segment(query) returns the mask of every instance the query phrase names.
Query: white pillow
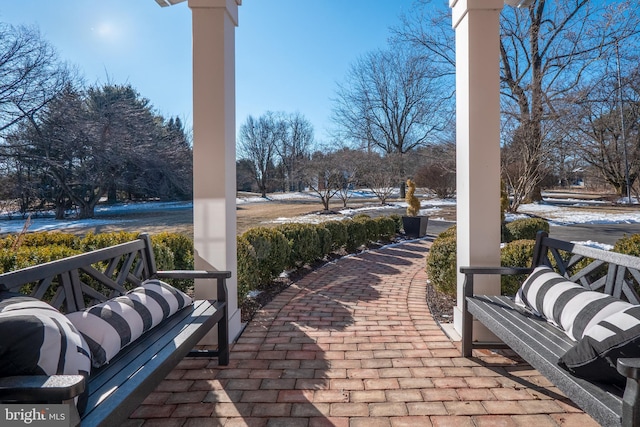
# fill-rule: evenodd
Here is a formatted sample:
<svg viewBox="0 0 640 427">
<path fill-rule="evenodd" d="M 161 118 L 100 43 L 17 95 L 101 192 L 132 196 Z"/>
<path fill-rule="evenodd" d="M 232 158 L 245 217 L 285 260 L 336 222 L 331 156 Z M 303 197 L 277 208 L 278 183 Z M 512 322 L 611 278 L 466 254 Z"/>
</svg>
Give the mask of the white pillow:
<svg viewBox="0 0 640 427">
<path fill-rule="evenodd" d="M 192 304 L 192 299 L 181 291 L 159 280 L 147 280 L 143 284 L 124 295 L 80 311 L 67 314 L 67 316 L 85 338 L 91 350 L 93 367 L 99 367 L 107 363 L 123 348 L 176 312 L 188 305 Z"/>
</svg>

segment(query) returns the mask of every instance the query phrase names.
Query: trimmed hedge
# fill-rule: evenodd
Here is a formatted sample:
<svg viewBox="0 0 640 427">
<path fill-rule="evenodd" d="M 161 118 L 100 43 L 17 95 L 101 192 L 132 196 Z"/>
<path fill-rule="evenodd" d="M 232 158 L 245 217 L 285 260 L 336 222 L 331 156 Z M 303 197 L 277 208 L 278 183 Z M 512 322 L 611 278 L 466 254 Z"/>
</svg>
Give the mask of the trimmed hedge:
<svg viewBox="0 0 640 427">
<path fill-rule="evenodd" d="M 317 259 L 322 257 L 319 237 L 315 226 L 309 224 L 292 223 L 280 225 L 275 229 L 282 233 L 288 241 L 289 249 L 289 255 L 287 261 L 286 266 L 290 268 L 303 266 L 312 262 Z"/>
<path fill-rule="evenodd" d="M 532 262 L 533 253 L 533 249 L 535 245 L 535 240 L 524 240 L 516 240 L 505 244 L 501 250 L 501 265 L 511 267 L 530 267 Z M 526 275 L 501 276 L 501 291 L 502 295 L 515 295 L 517 291 L 526 277 Z"/>
<path fill-rule="evenodd" d="M 535 240 L 537 232 L 541 230 L 549 232 L 549 223 L 545 220 L 541 218 L 524 218 L 522 219 L 518 219 L 506 224 L 505 227 L 507 232 L 505 237 L 507 241 L 524 240 Z"/>
<path fill-rule="evenodd" d="M 330 232 L 331 236 L 331 250 L 335 251 L 339 250 L 346 245 L 347 241 L 347 235 L 348 231 L 344 221 L 331 220 L 323 223 L 324 228 Z"/>
<path fill-rule="evenodd" d="M 640 234 L 635 234 L 631 235 L 626 235 L 617 241 L 613 247 L 613 251 L 634 256 L 640 256 Z"/>
<path fill-rule="evenodd" d="M 268 284 L 282 273 L 286 267 L 289 260 L 290 249 L 289 242 L 283 233 L 273 228 L 261 227 L 256 227 L 246 231 L 243 235 L 254 248 L 258 265 L 260 283 L 264 285 Z"/>
<path fill-rule="evenodd" d="M 429 279 L 436 290 L 445 294 L 455 297 L 458 293 L 456 288 L 457 278 L 456 266 L 457 262 L 457 246 L 456 237 L 449 234 L 435 239 L 429 251 L 426 262 L 426 271 Z"/>
<path fill-rule="evenodd" d="M 364 245 L 367 241 L 367 230 L 364 221 L 352 220 L 345 220 L 345 224 L 347 232 L 347 240 L 345 246 L 345 250 L 350 253 L 357 251 L 360 246 Z"/>
<path fill-rule="evenodd" d="M 237 236 L 237 273 L 238 301 L 244 300 L 250 291 L 257 289 L 260 284 L 259 277 L 259 265 L 254 247 L 249 242 L 247 238 L 242 236 Z"/>
</svg>

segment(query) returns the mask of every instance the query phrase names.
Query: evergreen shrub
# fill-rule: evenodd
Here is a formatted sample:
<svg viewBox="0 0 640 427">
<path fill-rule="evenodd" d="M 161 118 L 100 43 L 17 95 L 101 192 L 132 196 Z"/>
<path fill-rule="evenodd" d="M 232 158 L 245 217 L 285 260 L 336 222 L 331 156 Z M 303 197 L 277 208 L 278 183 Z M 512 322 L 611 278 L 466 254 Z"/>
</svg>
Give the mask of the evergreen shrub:
<svg viewBox="0 0 640 427">
<path fill-rule="evenodd" d="M 617 241 L 614 245 L 613 251 L 638 257 L 640 257 L 640 234 L 635 234 L 631 235 L 626 235 Z"/>
<path fill-rule="evenodd" d="M 282 233 L 288 241 L 289 247 L 289 255 L 286 266 L 291 268 L 311 263 L 320 257 L 320 244 L 318 235 L 315 225 L 295 223 L 279 225 L 276 229 Z"/>
<path fill-rule="evenodd" d="M 535 244 L 535 240 L 514 240 L 504 245 L 501 250 L 501 265 L 508 267 L 530 267 L 532 262 L 533 252 Z M 517 291 L 525 279 L 527 275 L 503 275 L 501 278 L 501 295 L 515 295 Z"/>
<path fill-rule="evenodd" d="M 394 227 L 395 225 L 395 234 L 399 234 L 401 232 L 403 225 L 402 220 L 402 216 L 397 214 L 390 214 L 392 215 L 387 216 L 395 222 Z"/>
<path fill-rule="evenodd" d="M 506 224 L 506 228 L 508 232 L 510 240 L 535 240 L 537 232 L 541 230 L 549 232 L 549 223 L 545 220 L 541 218 L 524 218 L 522 219 L 518 219 Z"/>
<path fill-rule="evenodd" d="M 238 301 L 241 302 L 246 298 L 249 292 L 258 288 L 260 275 L 258 262 L 255 250 L 246 237 L 242 236 L 237 236 L 237 281 Z"/>
<path fill-rule="evenodd" d="M 256 227 L 245 231 L 242 236 L 245 237 L 255 250 L 256 258 L 258 263 L 259 277 L 261 285 L 267 285 L 282 273 L 286 267 L 289 258 L 290 248 L 288 240 L 283 233 L 274 228 L 260 227 Z"/>
<path fill-rule="evenodd" d="M 315 228 L 318 235 L 319 245 L 319 249 L 320 257 L 318 258 L 323 258 L 331 253 L 332 247 L 332 234 L 323 224 L 319 224 L 315 226 Z"/>
<path fill-rule="evenodd" d="M 367 242 L 367 230 L 364 221 L 352 220 L 345 220 L 345 224 L 347 231 L 346 235 L 347 239 L 345 247 L 345 250 L 350 253 L 356 252 L 359 247 L 363 245 Z"/>
<path fill-rule="evenodd" d="M 390 241 L 396 233 L 396 224 L 394 220 L 388 216 L 383 216 L 375 219 L 378 225 L 379 239 L 385 241 Z"/>
<path fill-rule="evenodd" d="M 429 279 L 436 290 L 450 296 L 455 297 L 457 293 L 457 272 L 456 274 L 457 255 L 456 251 L 457 247 L 456 237 L 449 234 L 444 236 L 440 235 L 434 241 L 429 251 L 426 262 L 426 271 Z"/>
<path fill-rule="evenodd" d="M 347 233 L 348 231 L 344 221 L 332 220 L 323 223 L 324 228 L 330 232 L 331 236 L 331 250 L 335 251 L 339 250 L 346 245 L 347 241 Z"/>
</svg>

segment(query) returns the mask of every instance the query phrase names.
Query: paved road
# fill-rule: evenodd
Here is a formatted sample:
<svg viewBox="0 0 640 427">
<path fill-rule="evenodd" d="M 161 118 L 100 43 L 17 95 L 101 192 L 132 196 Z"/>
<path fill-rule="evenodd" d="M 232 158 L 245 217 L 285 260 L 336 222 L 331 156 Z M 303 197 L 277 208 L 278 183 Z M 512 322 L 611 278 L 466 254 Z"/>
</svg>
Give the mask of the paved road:
<svg viewBox="0 0 640 427">
<path fill-rule="evenodd" d="M 625 235 L 636 234 L 640 233 L 640 224 L 578 224 L 580 225 L 558 226 L 554 226 L 550 227 L 550 236 L 563 240 L 576 241 L 590 241 L 612 245 L 619 239 Z M 427 231 L 429 235 L 436 235 L 443 231 L 455 223 L 454 222 L 434 220 L 429 220 Z"/>
</svg>

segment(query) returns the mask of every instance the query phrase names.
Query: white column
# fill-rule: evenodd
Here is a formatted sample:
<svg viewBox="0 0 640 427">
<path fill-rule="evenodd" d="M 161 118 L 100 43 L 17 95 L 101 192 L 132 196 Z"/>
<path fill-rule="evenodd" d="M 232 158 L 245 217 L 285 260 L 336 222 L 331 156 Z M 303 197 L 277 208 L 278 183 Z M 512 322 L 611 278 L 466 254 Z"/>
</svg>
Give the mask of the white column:
<svg viewBox="0 0 640 427">
<path fill-rule="evenodd" d="M 240 313 L 237 300 L 236 215 L 235 138 L 235 28 L 238 23 L 238 10 L 241 0 L 187 0 L 192 12 L 193 49 L 193 131 L 194 223 L 195 269 L 231 270 L 232 278 L 227 282 L 229 294 L 230 339 L 234 339 L 240 332 Z M 216 298 L 215 284 L 211 282 L 197 282 L 195 292 L 196 298 Z M 215 328 L 203 343 L 215 344 Z"/>
<path fill-rule="evenodd" d="M 504 0 L 450 0 L 456 37 L 457 185 L 457 266 L 500 266 L 500 157 L 499 42 L 499 16 Z M 499 278 L 495 276 L 477 277 L 474 283 L 477 292 L 487 294 L 500 294 Z M 464 276 L 458 272 L 457 306 L 454 312 L 454 326 L 459 333 L 462 325 L 462 284 Z M 474 326 L 474 331 L 481 329 Z"/>
</svg>

